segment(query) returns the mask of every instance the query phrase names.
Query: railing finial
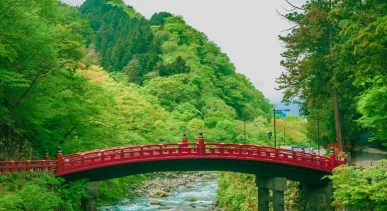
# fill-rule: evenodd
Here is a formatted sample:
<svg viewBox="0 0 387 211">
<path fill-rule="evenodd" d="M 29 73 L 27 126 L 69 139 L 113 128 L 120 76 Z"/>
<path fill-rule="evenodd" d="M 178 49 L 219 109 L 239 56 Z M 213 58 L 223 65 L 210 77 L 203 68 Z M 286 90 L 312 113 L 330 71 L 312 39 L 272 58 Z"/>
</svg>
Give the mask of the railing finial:
<svg viewBox="0 0 387 211">
<path fill-rule="evenodd" d="M 63 159 L 62 150 L 61 146 L 58 146 L 57 149 L 56 157 L 57 161 L 56 174 L 58 174 L 62 172 L 63 170 Z"/>
<path fill-rule="evenodd" d="M 203 136 L 203 132 L 201 132 L 199 133 L 198 144 L 198 153 L 199 155 L 204 156 L 205 152 L 205 146 Z"/>
<path fill-rule="evenodd" d="M 182 139 L 182 143 L 187 143 L 187 140 L 186 133 L 184 133 Z"/>
<path fill-rule="evenodd" d="M 331 162 L 331 171 L 333 171 L 333 170 L 336 166 L 336 159 L 334 153 L 334 149 L 332 146 L 330 149 L 330 153 L 329 157 Z"/>
<path fill-rule="evenodd" d="M 45 160 L 49 160 L 49 153 L 47 149 L 46 148 L 44 158 Z"/>
</svg>

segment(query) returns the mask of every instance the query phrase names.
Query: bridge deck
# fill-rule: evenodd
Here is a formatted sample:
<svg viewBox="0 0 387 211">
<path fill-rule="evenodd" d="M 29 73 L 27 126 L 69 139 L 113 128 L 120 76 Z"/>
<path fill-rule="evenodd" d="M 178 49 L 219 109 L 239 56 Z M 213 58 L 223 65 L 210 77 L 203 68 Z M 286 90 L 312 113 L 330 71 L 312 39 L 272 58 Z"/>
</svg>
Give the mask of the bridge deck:
<svg viewBox="0 0 387 211">
<path fill-rule="evenodd" d="M 224 165 L 236 163 L 231 161 L 244 161 L 248 163 L 256 163 L 268 165 L 279 165 L 289 168 L 308 170 L 322 174 L 330 174 L 333 168 L 345 163 L 346 161 L 333 156 L 326 157 L 299 151 L 269 147 L 244 144 L 205 143 L 200 141 L 197 143 L 178 143 L 156 144 L 111 148 L 79 153 L 64 156 L 59 152 L 56 160 L 38 160 L 16 161 L 0 161 L 0 172 L 4 174 L 10 172 L 22 172 L 51 171 L 55 170 L 56 176 L 80 175 L 84 172 L 98 172 L 98 169 L 110 169 L 124 165 L 127 166 L 131 164 L 139 169 L 147 163 L 163 163 L 165 169 L 184 169 L 183 167 L 177 168 L 171 168 L 165 166 L 169 165 L 186 165 L 184 160 L 202 160 L 201 166 L 195 167 L 199 170 L 208 167 L 203 167 L 203 162 L 215 161 Z M 221 170 L 214 165 L 213 170 Z M 223 168 L 227 171 L 227 166 Z M 194 166 L 189 169 L 195 169 Z M 152 171 L 150 169 L 145 171 Z"/>
</svg>

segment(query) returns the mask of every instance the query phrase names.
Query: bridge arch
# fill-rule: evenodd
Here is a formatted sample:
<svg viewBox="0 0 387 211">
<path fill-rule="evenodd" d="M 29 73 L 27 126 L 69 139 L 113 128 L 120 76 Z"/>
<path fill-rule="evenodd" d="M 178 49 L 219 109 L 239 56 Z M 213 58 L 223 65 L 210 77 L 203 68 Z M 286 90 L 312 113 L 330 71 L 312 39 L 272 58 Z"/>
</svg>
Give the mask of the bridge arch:
<svg viewBox="0 0 387 211">
<path fill-rule="evenodd" d="M 285 177 L 290 180 L 303 182 L 311 184 L 322 185 L 327 183 L 328 179 L 321 179 L 326 175 L 330 175 L 334 167 L 347 163 L 347 161 L 337 158 L 332 154 L 328 157 L 298 151 L 246 144 L 234 144 L 205 142 L 201 135 L 197 142 L 188 143 L 184 135 L 182 143 L 151 144 L 145 145 L 110 148 L 106 149 L 79 153 L 63 156 L 59 149 L 55 160 L 50 160 L 47 156 L 45 160 L 9 161 L 0 161 L 0 173 L 15 172 L 23 172 L 55 170 L 56 176 L 61 176 L 69 180 L 85 178 L 91 181 L 98 181 L 138 174 L 154 172 L 171 171 L 227 171 L 254 174 L 258 176 L 271 178 L 276 177 Z"/>
<path fill-rule="evenodd" d="M 328 183 L 328 179 L 321 179 L 326 175 L 331 174 L 333 168 L 346 162 L 336 158 L 332 154 L 330 158 L 304 152 L 245 144 L 205 143 L 201 135 L 197 143 L 188 143 L 184 136 L 182 143 L 153 144 L 147 145 L 112 148 L 81 153 L 65 156 L 58 155 L 58 167 L 56 170 L 56 176 L 62 176 L 69 180 L 81 178 L 85 178 L 91 181 L 99 181 L 126 176 L 153 172 L 174 171 L 227 171 L 254 174 L 258 176 L 271 178 L 276 177 L 285 177 L 290 180 L 319 185 L 324 185 Z"/>
<path fill-rule="evenodd" d="M 326 175 L 331 174 L 334 167 L 345 164 L 346 161 L 335 157 L 333 153 L 328 157 L 297 151 L 245 144 L 205 143 L 201 135 L 196 143 L 188 143 L 184 135 L 182 143 L 153 144 L 111 148 L 107 149 L 84 152 L 63 156 L 59 148 L 55 159 L 49 159 L 48 153 L 44 160 L 0 161 L 0 173 L 55 171 L 55 175 L 71 180 L 84 178 L 88 179 L 88 191 L 89 197 L 82 202 L 85 211 L 94 211 L 98 193 L 98 181 L 132 175 L 152 172 L 175 171 L 227 171 L 254 174 L 260 179 L 255 180 L 258 188 L 258 210 L 269 210 L 269 202 L 273 202 L 274 210 L 284 210 L 284 193 L 287 179 L 301 182 L 303 193 L 308 196 L 312 195 L 316 198 L 325 200 L 315 200 L 304 202 L 311 207 L 319 207 L 326 203 L 325 198 L 331 198 L 328 179 L 321 179 Z M 273 191 L 273 197 L 269 196 L 269 189 Z"/>
</svg>

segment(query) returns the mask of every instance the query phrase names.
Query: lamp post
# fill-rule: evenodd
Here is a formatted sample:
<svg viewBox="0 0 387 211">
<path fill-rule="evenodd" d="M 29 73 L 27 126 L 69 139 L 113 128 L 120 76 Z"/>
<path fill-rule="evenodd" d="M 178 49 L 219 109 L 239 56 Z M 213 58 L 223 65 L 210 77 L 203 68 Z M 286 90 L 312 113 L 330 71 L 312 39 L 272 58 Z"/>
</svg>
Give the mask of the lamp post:
<svg viewBox="0 0 387 211">
<path fill-rule="evenodd" d="M 245 138 L 242 136 L 240 136 L 240 143 L 242 144 L 246 144 Z"/>
<path fill-rule="evenodd" d="M 274 120 L 274 147 L 276 147 L 276 111 L 281 112 L 286 111 L 286 112 L 290 111 L 290 109 L 286 109 L 280 110 L 282 109 L 277 109 L 273 108 Z"/>
<path fill-rule="evenodd" d="M 272 132 L 270 130 L 267 134 L 269 138 L 269 143 L 270 141 L 270 139 L 272 135 Z"/>
</svg>

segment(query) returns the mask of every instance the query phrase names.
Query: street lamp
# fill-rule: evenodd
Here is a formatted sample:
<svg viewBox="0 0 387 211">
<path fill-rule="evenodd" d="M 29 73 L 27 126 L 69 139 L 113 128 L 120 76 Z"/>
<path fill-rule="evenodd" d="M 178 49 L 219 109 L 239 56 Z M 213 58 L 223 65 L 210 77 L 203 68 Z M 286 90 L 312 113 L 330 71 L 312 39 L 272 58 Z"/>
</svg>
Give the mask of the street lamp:
<svg viewBox="0 0 387 211">
<path fill-rule="evenodd" d="M 242 136 L 240 136 L 240 143 L 242 144 L 246 144 L 245 138 Z"/>
<path fill-rule="evenodd" d="M 276 111 L 279 112 L 287 111 L 286 112 L 290 111 L 290 109 L 284 109 L 282 110 L 273 108 L 274 120 L 274 147 L 276 147 Z"/>
<path fill-rule="evenodd" d="M 272 135 L 272 132 L 270 130 L 267 134 L 269 138 L 269 143 L 270 141 L 270 139 Z"/>
</svg>

